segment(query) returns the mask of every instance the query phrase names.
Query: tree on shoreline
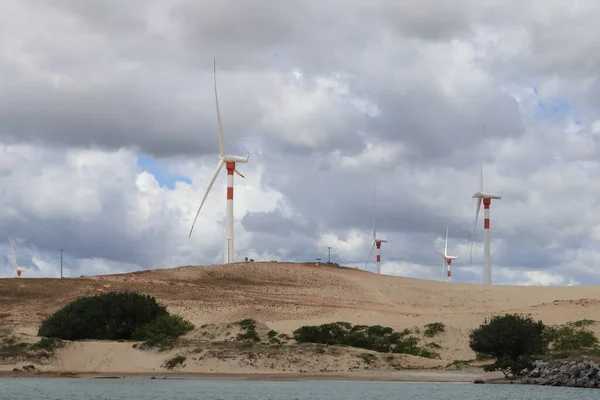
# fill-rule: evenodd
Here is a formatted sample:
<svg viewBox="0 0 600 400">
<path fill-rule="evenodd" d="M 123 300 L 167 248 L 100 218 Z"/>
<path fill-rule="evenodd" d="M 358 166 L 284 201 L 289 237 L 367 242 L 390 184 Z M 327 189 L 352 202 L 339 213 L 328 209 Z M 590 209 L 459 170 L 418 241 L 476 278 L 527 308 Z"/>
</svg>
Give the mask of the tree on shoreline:
<svg viewBox="0 0 600 400">
<path fill-rule="evenodd" d="M 506 314 L 502 316 L 495 316 L 485 322 L 470 333 L 469 342 L 470 347 L 473 351 L 491 356 L 496 359 L 495 363 L 484 368 L 488 371 L 500 370 L 508 377 L 513 377 L 521 375 L 522 371 L 532 367 L 531 356 L 545 354 L 548 349 L 548 340 L 544 334 L 545 326 L 542 321 L 534 321 L 532 317 L 518 314 Z"/>
</svg>

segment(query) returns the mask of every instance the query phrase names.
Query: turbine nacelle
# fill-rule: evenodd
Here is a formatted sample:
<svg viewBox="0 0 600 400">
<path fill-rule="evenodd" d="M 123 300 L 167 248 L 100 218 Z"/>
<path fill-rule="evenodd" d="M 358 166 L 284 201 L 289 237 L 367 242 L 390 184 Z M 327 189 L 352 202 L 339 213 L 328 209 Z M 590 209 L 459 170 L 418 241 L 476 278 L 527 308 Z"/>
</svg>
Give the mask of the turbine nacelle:
<svg viewBox="0 0 600 400">
<path fill-rule="evenodd" d="M 451 256 L 444 252 L 438 251 L 435 252 L 440 255 L 442 258 L 447 259 L 455 260 L 459 258 L 456 256 Z"/>
<path fill-rule="evenodd" d="M 373 242 L 377 242 L 382 243 L 388 242 L 387 240 L 374 238 L 373 241 Z"/>
<path fill-rule="evenodd" d="M 224 155 L 226 156 L 219 156 L 220 161 L 239 163 L 248 163 L 249 155 L 244 157 L 240 156 L 228 155 Z"/>
<path fill-rule="evenodd" d="M 451 256 L 444 252 L 438 251 L 435 252 L 440 255 L 442 258 L 446 259 L 455 260 L 459 258 L 456 256 Z"/>
<path fill-rule="evenodd" d="M 472 198 L 485 199 L 485 198 L 492 199 L 501 199 L 502 197 L 502 192 L 499 194 L 495 194 L 484 192 L 476 192 L 472 197 Z"/>
</svg>

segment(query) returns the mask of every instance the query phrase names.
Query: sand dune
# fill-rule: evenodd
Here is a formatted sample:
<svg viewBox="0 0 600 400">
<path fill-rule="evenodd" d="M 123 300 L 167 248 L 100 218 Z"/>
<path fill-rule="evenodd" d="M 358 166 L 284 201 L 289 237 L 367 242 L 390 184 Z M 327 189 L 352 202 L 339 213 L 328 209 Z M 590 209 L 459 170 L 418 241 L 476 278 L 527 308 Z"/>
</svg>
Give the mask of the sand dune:
<svg viewBox="0 0 600 400">
<path fill-rule="evenodd" d="M 155 296 L 173 313 L 180 314 L 198 326 L 205 324 L 225 324 L 252 317 L 269 328 L 288 334 L 303 325 L 340 321 L 369 325 L 378 324 L 400 329 L 419 327 L 431 322 L 443 322 L 447 329 L 434 340 L 442 345 L 440 362 L 423 361 L 423 367 L 445 364 L 453 360 L 473 359 L 474 355 L 468 347 L 468 333 L 488 316 L 510 312 L 530 313 L 535 317 L 552 324 L 585 319 L 600 320 L 600 289 L 596 287 L 517 287 L 451 283 L 378 275 L 362 271 L 294 263 L 261 263 L 257 262 L 201 267 L 182 267 L 173 269 L 142 271 L 128 274 L 62 279 L 0 279 L 0 328 L 11 328 L 25 335 L 34 335 L 41 320 L 68 302 L 79 296 L 115 290 L 135 290 Z M 60 370 L 141 372 L 155 370 L 154 353 L 144 353 L 125 343 L 95 343 L 72 344 L 58 356 L 53 368 Z M 231 368 L 231 362 L 210 361 L 214 364 L 190 362 L 185 371 L 216 372 Z M 241 367 L 238 359 L 236 364 L 240 372 L 256 371 L 259 366 Z"/>
</svg>

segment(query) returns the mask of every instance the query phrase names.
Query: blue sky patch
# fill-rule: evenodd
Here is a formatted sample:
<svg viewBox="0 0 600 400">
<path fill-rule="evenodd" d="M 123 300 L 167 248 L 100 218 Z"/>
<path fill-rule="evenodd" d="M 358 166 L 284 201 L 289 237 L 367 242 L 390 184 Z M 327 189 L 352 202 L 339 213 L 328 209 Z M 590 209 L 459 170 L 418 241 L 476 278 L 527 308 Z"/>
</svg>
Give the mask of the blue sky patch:
<svg viewBox="0 0 600 400">
<path fill-rule="evenodd" d="M 532 87 L 533 91 L 538 99 L 537 103 L 538 107 L 537 112 L 537 116 L 542 117 L 551 117 L 564 116 L 568 112 L 573 111 L 571 105 L 566 101 L 560 98 L 550 98 L 543 100 L 539 99 L 539 94 L 536 87 Z"/>
<path fill-rule="evenodd" d="M 560 115 L 565 113 L 571 110 L 571 106 L 565 100 L 558 98 L 552 98 L 544 101 L 538 101 L 538 112 L 542 115 L 551 117 Z"/>
<path fill-rule="evenodd" d="M 147 155 L 143 154 L 138 157 L 137 165 L 139 169 L 147 172 L 153 175 L 156 179 L 161 187 L 165 187 L 171 190 L 175 188 L 175 183 L 179 181 L 191 184 L 191 179 L 185 176 L 178 175 L 169 173 L 165 168 L 161 167 L 160 162 Z"/>
</svg>

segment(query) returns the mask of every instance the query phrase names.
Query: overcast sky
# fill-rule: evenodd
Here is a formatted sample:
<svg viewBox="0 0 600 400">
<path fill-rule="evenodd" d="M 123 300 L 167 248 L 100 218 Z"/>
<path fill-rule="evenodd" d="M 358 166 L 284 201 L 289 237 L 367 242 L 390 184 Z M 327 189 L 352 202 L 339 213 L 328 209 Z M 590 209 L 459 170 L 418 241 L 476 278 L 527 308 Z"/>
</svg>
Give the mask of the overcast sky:
<svg viewBox="0 0 600 400">
<path fill-rule="evenodd" d="M 237 259 L 309 261 L 326 256 L 330 245 L 332 261 L 363 268 L 371 245 L 374 187 L 377 183 L 378 236 L 389 240 L 382 245 L 382 273 L 430 279 L 442 278 L 442 260 L 434 251 L 443 247 L 446 224 L 450 229 L 449 251 L 460 258 L 453 263 L 454 281 L 478 283 L 482 281 L 482 215 L 478 223 L 472 265 L 468 260 L 476 201 L 470 197 L 479 189 L 479 164 L 484 151 L 484 190 L 504 194 L 491 205 L 492 275 L 494 284 L 543 285 L 600 285 L 600 171 L 598 138 L 600 130 L 600 6 L 597 1 L 528 0 L 330 0 L 324 1 L 234 0 L 0 0 L 0 230 L 7 240 L 0 240 L 0 276 L 11 276 L 9 236 L 15 244 L 19 265 L 31 266 L 25 277 L 59 277 L 60 248 L 64 248 L 65 276 L 72 276 L 221 263 L 225 246 L 226 176 L 223 169 L 200 215 L 191 239 L 187 236 L 199 203 L 217 166 L 218 146 L 212 75 L 213 56 L 217 61 L 219 95 L 227 154 L 250 155 L 250 163 L 237 165 L 246 178 L 235 177 L 234 229 Z"/>
</svg>

